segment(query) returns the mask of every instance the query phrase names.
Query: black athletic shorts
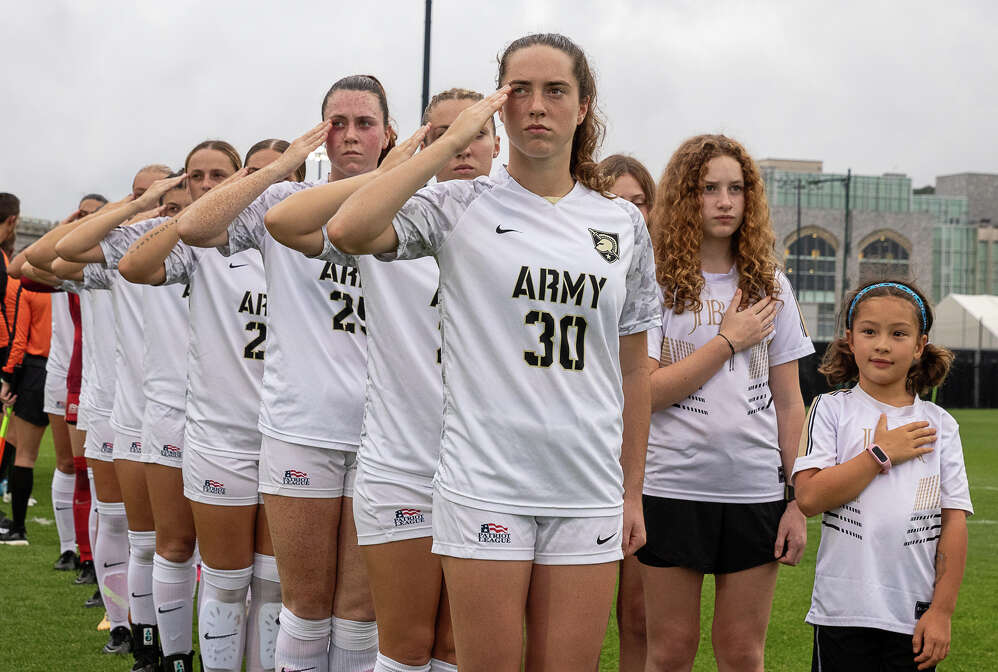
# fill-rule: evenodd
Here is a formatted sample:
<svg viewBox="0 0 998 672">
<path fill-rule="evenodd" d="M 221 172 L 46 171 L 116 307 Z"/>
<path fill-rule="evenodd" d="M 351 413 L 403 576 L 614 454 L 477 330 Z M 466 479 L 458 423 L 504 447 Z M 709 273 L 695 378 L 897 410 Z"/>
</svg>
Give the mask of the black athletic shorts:
<svg viewBox="0 0 998 672">
<path fill-rule="evenodd" d="M 814 626 L 814 639 L 811 672 L 915 672 L 917 668 L 912 650 L 912 635 L 865 627 Z M 936 667 L 930 667 L 925 672 L 934 671 Z"/>
<path fill-rule="evenodd" d="M 13 407 L 14 414 L 19 418 L 37 426 L 46 427 L 49 423 L 48 415 L 44 411 L 44 392 L 46 377 L 46 358 L 41 356 L 26 354 L 18 373 L 18 382 L 15 392 L 17 397 Z"/>
<path fill-rule="evenodd" d="M 636 554 L 641 563 L 655 567 L 683 567 L 707 574 L 720 574 L 738 572 L 775 561 L 774 550 L 780 520 L 786 508 L 786 502 L 782 500 L 772 502 L 751 504 L 737 504 L 681 500 L 643 495 L 643 503 L 647 542 Z"/>
</svg>

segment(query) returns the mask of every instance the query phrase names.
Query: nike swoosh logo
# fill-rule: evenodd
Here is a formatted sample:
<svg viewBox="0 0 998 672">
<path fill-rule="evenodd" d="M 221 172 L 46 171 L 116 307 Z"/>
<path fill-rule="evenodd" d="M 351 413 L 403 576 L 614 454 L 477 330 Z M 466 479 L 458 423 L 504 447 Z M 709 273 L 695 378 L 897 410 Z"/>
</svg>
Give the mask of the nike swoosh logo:
<svg viewBox="0 0 998 672">
<path fill-rule="evenodd" d="M 617 533 L 616 532 L 611 535 L 605 538 L 602 538 L 598 536 L 596 541 L 597 545 L 602 545 L 604 544 L 615 537 Z"/>
<path fill-rule="evenodd" d="M 248 266 L 248 262 L 247 264 L 240 264 L 236 265 L 231 263 L 230 262 L 229 267 L 233 269 L 242 267 L 247 266 Z"/>
<path fill-rule="evenodd" d="M 518 230 L 510 229 L 502 229 L 498 224 L 495 230 L 497 234 L 502 234 L 510 232 L 518 232 Z"/>
<path fill-rule="evenodd" d="M 177 607 L 165 610 L 160 607 L 158 609 L 158 613 L 163 614 L 178 610 L 184 608 L 185 604 Z"/>
<path fill-rule="evenodd" d="M 60 511 L 69 510 L 73 508 L 72 506 L 68 507 L 55 507 L 55 509 L 56 511 Z"/>
<path fill-rule="evenodd" d="M 136 598 L 141 598 L 148 597 L 152 595 L 152 593 L 144 594 L 137 594 L 133 593 L 132 592 L 131 597 Z"/>
<path fill-rule="evenodd" d="M 204 637 L 207 640 L 220 639 L 234 636 L 238 633 L 233 632 L 235 633 L 231 633 L 223 635 L 213 636 L 209 634 L 205 634 Z"/>
<path fill-rule="evenodd" d="M 106 561 L 103 566 L 106 568 L 109 568 L 125 564 L 125 561 L 121 561 L 123 562 L 119 562 L 108 564 Z"/>
<path fill-rule="evenodd" d="M 317 667 L 302 668 L 294 669 L 288 668 L 281 666 L 281 672 L 307 672 L 311 670 L 315 670 Z"/>
</svg>

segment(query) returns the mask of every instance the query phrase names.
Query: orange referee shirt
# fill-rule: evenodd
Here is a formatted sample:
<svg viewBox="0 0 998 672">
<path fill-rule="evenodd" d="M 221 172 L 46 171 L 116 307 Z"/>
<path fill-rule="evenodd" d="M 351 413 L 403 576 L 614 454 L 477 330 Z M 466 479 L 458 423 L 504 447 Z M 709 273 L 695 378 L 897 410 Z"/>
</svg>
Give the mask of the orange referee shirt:
<svg viewBox="0 0 998 672">
<path fill-rule="evenodd" d="M 3 371 L 11 374 L 15 367 L 21 364 L 26 354 L 48 357 L 51 339 L 51 295 L 47 293 L 40 293 L 22 289 L 18 298 L 13 341 Z M 13 312 L 8 316 L 13 318 Z"/>
</svg>

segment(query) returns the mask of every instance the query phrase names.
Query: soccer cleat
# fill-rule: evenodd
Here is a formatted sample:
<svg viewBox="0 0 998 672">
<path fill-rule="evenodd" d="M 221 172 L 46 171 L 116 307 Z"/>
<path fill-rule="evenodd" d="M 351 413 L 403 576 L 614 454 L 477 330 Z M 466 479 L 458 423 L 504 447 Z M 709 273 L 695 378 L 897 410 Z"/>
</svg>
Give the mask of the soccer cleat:
<svg viewBox="0 0 998 672">
<path fill-rule="evenodd" d="M 0 531 L 7 532 L 13 525 L 13 520 L 9 518 L 5 515 L 0 515 Z"/>
<path fill-rule="evenodd" d="M 111 630 L 108 641 L 102 649 L 103 653 L 110 654 L 120 654 L 122 655 L 131 653 L 132 649 L 132 636 L 127 626 L 116 626 Z"/>
<path fill-rule="evenodd" d="M 105 613 L 102 619 L 99 623 L 97 627 L 98 631 L 110 631 L 110 624 L 105 611 Z"/>
<path fill-rule="evenodd" d="M 24 530 L 15 530 L 11 529 L 6 532 L 0 533 L 0 543 L 8 545 L 21 546 L 28 546 L 29 544 Z"/>
<path fill-rule="evenodd" d="M 84 606 L 86 608 L 103 607 L 104 605 L 102 596 L 99 589 L 94 591 L 96 592 L 89 598 L 85 601 Z"/>
<path fill-rule="evenodd" d="M 189 654 L 177 654 L 163 657 L 160 669 L 164 672 L 194 672 L 194 665 L 193 661 L 194 653 L 192 650 Z"/>
<path fill-rule="evenodd" d="M 81 562 L 80 567 L 79 576 L 72 582 L 76 585 L 96 584 L 97 582 L 95 570 L 93 562 L 88 560 Z"/>
<path fill-rule="evenodd" d="M 144 624 L 132 624 L 131 628 L 132 644 L 132 651 L 135 662 L 130 672 L 159 672 L 160 650 L 159 644 L 158 629 L 156 625 Z"/>
<path fill-rule="evenodd" d="M 71 550 L 61 554 L 59 558 L 55 563 L 53 567 L 55 570 L 62 571 L 73 571 L 79 569 L 79 557 Z"/>
</svg>

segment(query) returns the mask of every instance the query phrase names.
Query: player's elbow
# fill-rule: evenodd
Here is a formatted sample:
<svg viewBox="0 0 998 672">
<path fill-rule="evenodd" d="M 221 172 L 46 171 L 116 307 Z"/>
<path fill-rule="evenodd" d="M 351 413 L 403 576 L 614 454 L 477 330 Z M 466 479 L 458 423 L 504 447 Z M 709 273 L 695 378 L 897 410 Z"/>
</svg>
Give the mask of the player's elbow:
<svg viewBox="0 0 998 672">
<path fill-rule="evenodd" d="M 362 243 L 354 233 L 350 219 L 340 214 L 338 214 L 329 220 L 327 227 L 327 232 L 331 244 L 337 249 L 346 254 L 356 255 L 368 253 Z"/>
<path fill-rule="evenodd" d="M 814 489 L 809 487 L 798 484 L 795 489 L 795 499 L 801 513 L 807 517 L 811 517 L 823 512 L 819 502 L 815 496 Z"/>
</svg>

